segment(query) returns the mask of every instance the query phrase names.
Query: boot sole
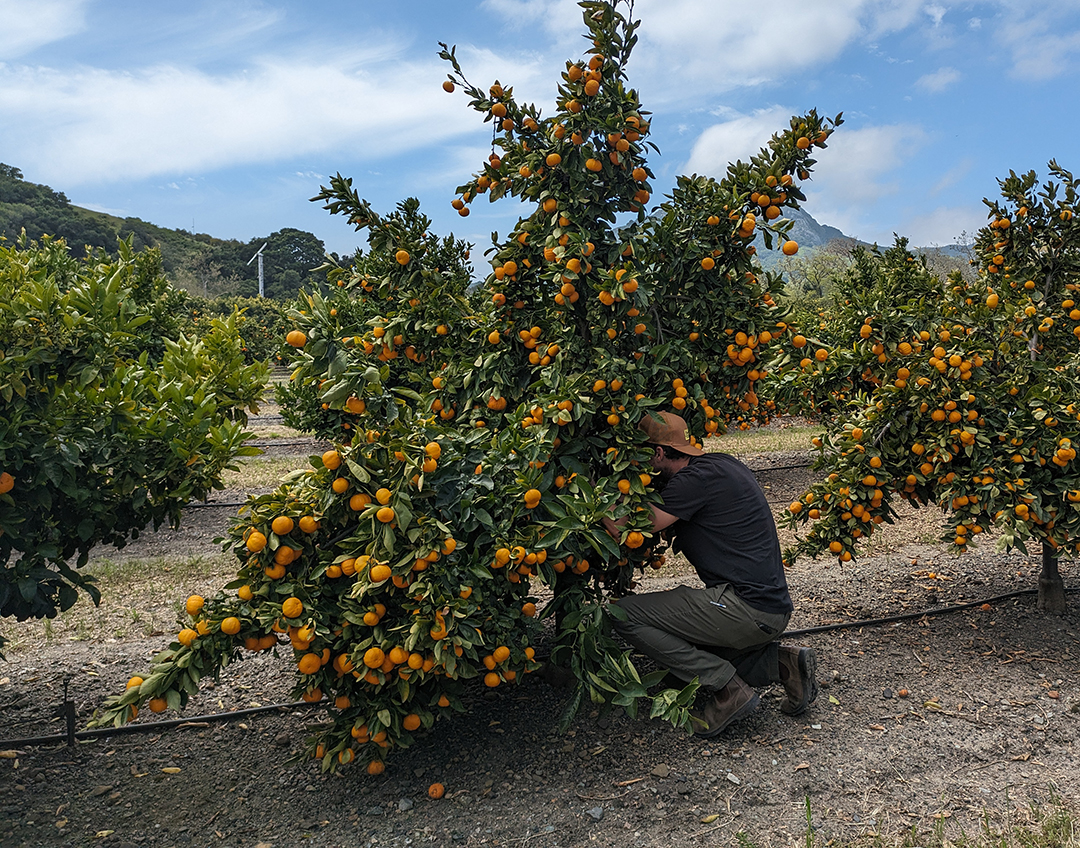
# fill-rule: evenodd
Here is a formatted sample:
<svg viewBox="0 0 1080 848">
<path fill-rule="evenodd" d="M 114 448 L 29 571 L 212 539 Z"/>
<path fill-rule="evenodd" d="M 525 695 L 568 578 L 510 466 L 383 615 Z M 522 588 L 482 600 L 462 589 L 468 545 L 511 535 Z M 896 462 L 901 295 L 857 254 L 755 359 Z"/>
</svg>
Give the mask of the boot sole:
<svg viewBox="0 0 1080 848">
<path fill-rule="evenodd" d="M 796 705 L 789 708 L 787 704 L 781 705 L 781 711 L 785 714 L 791 716 L 802 715 L 817 698 L 819 689 L 816 672 L 816 655 L 812 648 L 801 648 L 798 653 L 798 671 L 804 684 L 803 699 Z"/>
<path fill-rule="evenodd" d="M 747 716 L 757 708 L 760 700 L 759 695 L 755 692 L 751 699 L 722 723 L 715 727 L 709 727 L 705 730 L 701 731 L 695 730 L 694 735 L 700 738 L 711 738 L 717 736 L 733 723 Z"/>
</svg>

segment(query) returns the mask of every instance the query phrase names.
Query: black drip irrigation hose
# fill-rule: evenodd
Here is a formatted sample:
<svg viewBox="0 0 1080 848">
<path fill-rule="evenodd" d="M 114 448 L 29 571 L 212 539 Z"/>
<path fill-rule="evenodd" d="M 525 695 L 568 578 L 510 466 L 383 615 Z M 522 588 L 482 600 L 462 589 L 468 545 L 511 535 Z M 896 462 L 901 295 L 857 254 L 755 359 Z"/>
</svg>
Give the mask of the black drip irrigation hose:
<svg viewBox="0 0 1080 848">
<path fill-rule="evenodd" d="M 316 707 L 326 703 L 326 699 L 311 703 L 302 701 L 293 703 L 286 703 L 247 708 L 221 713 L 139 724 L 128 724 L 117 727 L 100 728 L 55 735 L 0 741 L 0 747 L 5 749 L 54 744 L 65 741 L 72 747 L 76 740 L 172 729 L 217 721 L 231 721 L 238 718 L 285 709 Z"/>
<path fill-rule="evenodd" d="M 68 722 L 68 730 L 66 734 L 0 741 L 0 749 L 4 749 L 55 744 L 66 741 L 69 746 L 74 746 L 76 740 L 134 733 L 151 732 L 188 727 L 215 721 L 230 721 L 252 715 L 286 709 L 317 707 L 327 702 L 325 698 L 314 703 L 300 702 L 277 704 L 241 709 L 235 711 L 141 724 L 130 724 L 114 727 L 74 732 L 74 705 L 69 701 L 65 702 L 63 711 Z M 871 627 L 953 613 L 985 604 L 990 604 L 1022 596 L 1036 594 L 1038 589 L 1027 589 L 999 595 L 984 599 L 937 609 L 880 618 L 838 623 L 785 631 L 783 637 L 796 637 L 848 629 Z M 1065 588 L 1066 593 L 1080 592 L 1080 587 Z"/>
<path fill-rule="evenodd" d="M 1000 595 L 989 598 L 942 608 L 873 619 L 838 623 L 794 630 L 786 630 L 783 635 L 793 637 L 871 626 L 882 626 L 887 624 L 953 613 L 985 604 L 991 604 L 1020 596 L 1037 594 L 1038 589 L 1026 589 Z M 1080 591 L 1080 587 L 1064 589 L 1069 593 Z"/>
</svg>

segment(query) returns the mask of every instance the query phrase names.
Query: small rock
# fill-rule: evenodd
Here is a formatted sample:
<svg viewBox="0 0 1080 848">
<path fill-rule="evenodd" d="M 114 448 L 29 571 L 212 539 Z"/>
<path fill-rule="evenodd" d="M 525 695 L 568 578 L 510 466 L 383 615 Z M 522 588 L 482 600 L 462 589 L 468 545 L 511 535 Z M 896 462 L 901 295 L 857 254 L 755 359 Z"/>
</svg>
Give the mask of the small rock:
<svg viewBox="0 0 1080 848">
<path fill-rule="evenodd" d="M 282 732 L 275 737 L 274 743 L 279 747 L 286 747 L 291 743 L 291 738 L 288 733 Z"/>
<path fill-rule="evenodd" d="M 411 810 L 414 806 L 414 802 L 408 798 L 403 798 L 399 800 L 397 807 L 400 812 Z"/>
<path fill-rule="evenodd" d="M 380 806 L 375 806 L 370 808 L 366 811 L 365 815 L 372 816 L 380 816 L 384 815 L 384 809 Z"/>
<path fill-rule="evenodd" d="M 893 699 L 893 692 L 890 688 L 886 688 L 882 690 L 882 699 Z"/>
<path fill-rule="evenodd" d="M 727 779 L 731 782 L 736 785 L 741 785 L 741 779 L 732 773 L 728 772 L 727 775 Z"/>
<path fill-rule="evenodd" d="M 661 778 L 665 778 L 669 776 L 670 772 L 669 766 L 665 764 L 659 764 L 650 771 L 651 775 Z"/>
<path fill-rule="evenodd" d="M 602 807 L 597 806 L 588 810 L 587 812 L 594 820 L 599 821 L 603 819 L 604 811 Z"/>
<path fill-rule="evenodd" d="M 94 787 L 90 792 L 91 797 L 98 797 L 111 791 L 112 787 L 109 785 L 99 785 Z"/>
</svg>

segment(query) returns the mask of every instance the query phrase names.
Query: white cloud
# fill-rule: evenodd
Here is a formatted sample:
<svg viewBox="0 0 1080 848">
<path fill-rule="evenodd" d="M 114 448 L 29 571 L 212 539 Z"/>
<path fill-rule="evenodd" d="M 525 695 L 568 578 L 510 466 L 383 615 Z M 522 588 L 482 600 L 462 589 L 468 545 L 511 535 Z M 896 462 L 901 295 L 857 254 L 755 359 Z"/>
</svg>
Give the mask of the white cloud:
<svg viewBox="0 0 1080 848">
<path fill-rule="evenodd" d="M 916 87 L 931 93 L 940 93 L 960 80 L 962 75 L 957 69 L 950 67 L 942 67 L 936 72 L 922 76 L 915 83 Z"/>
<path fill-rule="evenodd" d="M 1076 15 L 1079 4 L 1074 0 L 1053 4 L 1033 4 L 1030 8 L 1025 5 L 1006 5 L 1001 18 L 994 29 L 997 40 L 1011 53 L 1013 62 L 1012 74 L 1020 79 L 1036 81 L 1053 78 L 1070 70 L 1080 49 L 1080 30 Z"/>
<path fill-rule="evenodd" d="M 890 223 L 882 227 L 879 220 L 895 221 L 896 211 L 891 206 L 902 191 L 900 170 L 918 151 L 926 139 L 925 132 L 918 125 L 898 124 L 849 129 L 843 126 L 831 136 L 828 148 L 815 157 L 818 161 L 811 181 L 802 186 L 808 200 L 803 205 L 816 219 L 837 227 L 847 234 L 864 240 L 891 243 L 893 230 L 907 234 Z"/>
<path fill-rule="evenodd" d="M 857 39 L 879 36 L 906 28 L 918 20 L 924 0 L 833 0 L 829 3 L 807 3 L 803 0 L 772 0 L 767 17 L 756 5 L 678 0 L 636 0 L 633 16 L 644 23 L 638 34 L 641 41 L 631 62 L 632 77 L 650 103 L 680 102 L 709 94 L 775 81 L 792 72 L 824 65 Z M 506 29 L 541 31 L 559 43 L 548 47 L 546 52 L 571 55 L 583 53 L 580 10 L 574 0 L 485 0 L 482 9 L 498 17 Z"/>
<path fill-rule="evenodd" d="M 763 15 L 755 4 L 703 3 L 692 0 L 639 0 L 634 11 L 649 24 L 641 29 L 642 53 L 635 60 L 644 64 L 639 77 L 652 80 L 642 87 L 648 90 L 650 99 L 679 101 L 696 96 L 702 89 L 717 92 L 756 85 L 782 76 L 792 69 L 806 67 L 834 58 L 840 50 L 861 32 L 859 10 L 867 4 L 862 0 L 836 0 L 827 4 L 808 4 L 794 0 L 777 0 L 770 7 L 770 15 Z"/>
<path fill-rule="evenodd" d="M 276 161 L 318 152 L 347 150 L 357 158 L 369 161 L 427 147 L 453 137 L 481 131 L 481 116 L 465 108 L 461 98 L 441 91 L 446 66 L 432 62 L 410 64 L 392 60 L 393 47 L 388 45 L 374 54 L 344 55 L 339 51 L 252 63 L 242 72 L 218 77 L 187 67 L 162 65 L 125 73 L 83 67 L 67 73 L 47 68 L 0 66 L 0 110 L 6 117 L 0 128 L 0 145 L 7 158 L 48 181 L 67 186 L 103 181 L 211 170 L 237 164 Z M 508 72 L 529 83 L 536 74 L 534 65 L 513 63 L 487 52 L 466 51 L 470 74 L 481 80 Z"/>
<path fill-rule="evenodd" d="M 914 155 L 925 141 L 925 132 L 918 125 L 896 124 L 849 129 L 842 127 L 830 137 L 829 148 L 818 155 L 812 187 L 808 187 L 807 194 L 827 194 L 850 203 L 872 203 L 899 190 L 895 171 Z"/>
<path fill-rule="evenodd" d="M 959 206 L 940 206 L 928 212 L 905 218 L 896 232 L 909 238 L 912 245 L 922 247 L 941 246 L 960 242 L 961 234 L 966 233 L 969 237 L 986 224 L 986 208 L 980 204 Z"/>
<path fill-rule="evenodd" d="M 13 59 L 42 46 L 78 33 L 84 26 L 84 11 L 88 0 L 0 0 L 0 62 Z"/>
<path fill-rule="evenodd" d="M 930 194 L 938 194 L 948 188 L 956 184 L 968 174 L 975 164 L 975 158 L 968 156 L 964 156 L 955 166 L 951 168 L 942 175 L 930 190 Z"/>
<path fill-rule="evenodd" d="M 739 159 L 745 160 L 765 145 L 774 133 L 785 128 L 793 111 L 778 105 L 760 110 L 749 116 L 741 116 L 716 124 L 702 132 L 693 147 L 688 161 L 681 171 L 687 174 L 701 174 L 721 178 L 726 172 L 728 164 Z"/>
<path fill-rule="evenodd" d="M 534 30 L 539 29 L 561 40 L 577 38 L 582 29 L 582 11 L 575 0 L 484 0 L 481 6 L 484 10 L 502 18 L 507 29 L 519 30 L 525 29 Z"/>
</svg>

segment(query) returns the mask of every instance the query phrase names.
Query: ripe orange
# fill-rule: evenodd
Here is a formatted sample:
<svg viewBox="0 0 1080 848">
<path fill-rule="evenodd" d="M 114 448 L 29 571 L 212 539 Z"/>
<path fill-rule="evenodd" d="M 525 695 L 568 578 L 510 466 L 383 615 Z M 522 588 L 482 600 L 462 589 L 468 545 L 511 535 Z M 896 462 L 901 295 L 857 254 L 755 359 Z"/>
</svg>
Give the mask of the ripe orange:
<svg viewBox="0 0 1080 848">
<path fill-rule="evenodd" d="M 369 775 L 378 775 L 384 773 L 385 769 L 385 763 L 379 760 L 372 760 L 367 767 L 367 771 Z"/>
<path fill-rule="evenodd" d="M 436 782 L 431 785 L 428 790 L 428 795 L 433 799 L 440 799 L 444 797 L 445 791 L 443 784 Z"/>
<path fill-rule="evenodd" d="M 402 724 L 404 729 L 411 732 L 417 730 L 421 725 L 421 719 L 419 715 L 413 713 L 408 715 L 403 719 Z"/>
<path fill-rule="evenodd" d="M 365 666 L 372 669 L 377 669 L 381 667 L 386 659 L 385 653 L 379 647 L 371 647 L 364 653 L 363 661 Z"/>
<path fill-rule="evenodd" d="M 177 638 L 181 645 L 186 646 L 190 646 L 193 641 L 200 635 L 194 630 L 190 628 L 184 628 L 179 633 Z"/>
<path fill-rule="evenodd" d="M 240 599 L 246 601 L 251 600 L 253 594 L 250 585 L 243 585 L 237 589 L 237 594 Z"/>
<path fill-rule="evenodd" d="M 498 673 L 490 670 L 484 677 L 484 682 L 487 687 L 494 688 L 500 685 L 502 681 Z"/>
<path fill-rule="evenodd" d="M 644 542 L 644 535 L 637 531 L 632 531 L 628 534 L 625 545 L 632 549 L 640 548 Z"/>
<path fill-rule="evenodd" d="M 522 613 L 527 617 L 535 617 L 537 613 L 537 608 L 535 604 L 531 602 L 528 602 L 523 605 L 522 609 Z"/>
<path fill-rule="evenodd" d="M 144 681 L 143 677 L 137 676 L 133 676 L 127 681 L 125 689 L 135 688 L 141 685 Z"/>
<path fill-rule="evenodd" d="M 401 266 L 407 265 L 411 258 L 409 252 L 403 249 L 399 249 L 395 254 L 395 261 Z"/>
<path fill-rule="evenodd" d="M 282 614 L 287 618 L 297 618 L 302 615 L 304 608 L 302 601 L 298 598 L 294 597 L 288 597 L 282 604 Z"/>
<path fill-rule="evenodd" d="M 799 244 L 793 240 L 788 240 L 783 243 L 782 250 L 785 256 L 792 256 L 799 251 Z"/>
<path fill-rule="evenodd" d="M 222 620 L 220 627 L 222 633 L 229 635 L 236 635 L 241 630 L 241 623 L 239 619 L 233 615 Z"/>
<path fill-rule="evenodd" d="M 389 578 L 392 574 L 392 570 L 388 565 L 382 564 L 378 564 L 370 568 L 370 577 L 373 582 L 382 582 Z"/>
<path fill-rule="evenodd" d="M 161 697 L 150 698 L 148 703 L 149 709 L 154 713 L 159 713 L 165 711 L 167 708 L 167 702 L 165 698 Z"/>
<path fill-rule="evenodd" d="M 246 546 L 249 552 L 254 553 L 261 552 L 267 544 L 267 540 L 265 535 L 258 531 L 252 531 L 249 535 L 246 541 Z"/>
<path fill-rule="evenodd" d="M 288 534 L 294 529 L 295 523 L 293 519 L 287 516 L 276 516 L 272 522 L 271 527 L 272 531 L 279 536 L 283 536 Z"/>
<path fill-rule="evenodd" d="M 292 330 L 286 335 L 286 343 L 295 348 L 299 349 L 304 347 L 308 341 L 306 334 L 299 330 Z"/>
<path fill-rule="evenodd" d="M 376 514 L 377 520 L 382 523 L 388 524 L 394 520 L 396 514 L 393 508 L 385 506 L 379 509 Z"/>
<path fill-rule="evenodd" d="M 532 509 L 536 507 L 540 502 L 542 498 L 542 494 L 538 489 L 528 489 L 524 495 L 524 501 L 527 508 Z"/>
<path fill-rule="evenodd" d="M 198 595 L 192 595 L 187 600 L 185 606 L 187 613 L 193 617 L 199 614 L 205 603 L 204 598 Z"/>
<path fill-rule="evenodd" d="M 1 473 L 0 474 L 0 494 L 4 494 L 11 491 L 14 485 L 14 479 L 12 475 L 6 471 Z"/>
</svg>

